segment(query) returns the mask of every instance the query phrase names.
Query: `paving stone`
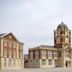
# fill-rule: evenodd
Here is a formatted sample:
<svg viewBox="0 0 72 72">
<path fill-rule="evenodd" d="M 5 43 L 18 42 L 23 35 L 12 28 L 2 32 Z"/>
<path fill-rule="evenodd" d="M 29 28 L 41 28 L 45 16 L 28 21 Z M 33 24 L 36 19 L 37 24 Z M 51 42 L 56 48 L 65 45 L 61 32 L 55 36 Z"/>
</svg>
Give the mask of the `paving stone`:
<svg viewBox="0 0 72 72">
<path fill-rule="evenodd" d="M 27 69 L 19 70 L 21 69 L 16 70 L 12 69 L 14 70 L 1 70 L 0 72 L 72 72 L 72 68 L 50 68 L 48 69 Z"/>
</svg>

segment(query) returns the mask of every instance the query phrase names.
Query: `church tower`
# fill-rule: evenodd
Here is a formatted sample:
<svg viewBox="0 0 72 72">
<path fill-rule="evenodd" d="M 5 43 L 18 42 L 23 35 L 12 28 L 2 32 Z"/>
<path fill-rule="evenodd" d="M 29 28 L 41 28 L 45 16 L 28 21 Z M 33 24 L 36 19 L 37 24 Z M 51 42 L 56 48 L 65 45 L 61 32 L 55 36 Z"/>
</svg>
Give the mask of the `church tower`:
<svg viewBox="0 0 72 72">
<path fill-rule="evenodd" d="M 54 32 L 54 47 L 57 48 L 62 48 L 67 47 L 65 46 L 71 47 L 71 32 L 68 28 L 67 25 L 62 22 L 60 25 L 59 24 L 57 28 Z"/>
</svg>

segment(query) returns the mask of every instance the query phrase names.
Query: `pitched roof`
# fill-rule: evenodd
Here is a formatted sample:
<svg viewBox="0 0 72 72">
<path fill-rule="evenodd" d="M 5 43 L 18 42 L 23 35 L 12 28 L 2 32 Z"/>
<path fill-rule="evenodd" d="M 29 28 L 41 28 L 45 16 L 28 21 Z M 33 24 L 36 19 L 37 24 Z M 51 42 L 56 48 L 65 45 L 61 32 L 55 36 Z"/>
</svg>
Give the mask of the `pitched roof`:
<svg viewBox="0 0 72 72">
<path fill-rule="evenodd" d="M 28 49 L 41 49 L 50 48 L 54 48 L 54 46 L 42 45 L 39 46 L 31 48 Z"/>
<path fill-rule="evenodd" d="M 0 34 L 0 38 L 4 38 L 6 36 L 10 34 L 12 34 L 13 37 L 20 43 L 23 44 L 22 42 L 18 41 L 18 40 L 13 34 L 13 33 L 2 33 L 4 34 Z"/>
<path fill-rule="evenodd" d="M 8 34 L 6 33 L 2 33 L 4 34 L 0 34 L 0 36 L 1 38 L 5 36 L 6 35 Z"/>
<path fill-rule="evenodd" d="M 36 48 L 54 48 L 54 46 L 42 45 L 41 45 Z"/>
</svg>

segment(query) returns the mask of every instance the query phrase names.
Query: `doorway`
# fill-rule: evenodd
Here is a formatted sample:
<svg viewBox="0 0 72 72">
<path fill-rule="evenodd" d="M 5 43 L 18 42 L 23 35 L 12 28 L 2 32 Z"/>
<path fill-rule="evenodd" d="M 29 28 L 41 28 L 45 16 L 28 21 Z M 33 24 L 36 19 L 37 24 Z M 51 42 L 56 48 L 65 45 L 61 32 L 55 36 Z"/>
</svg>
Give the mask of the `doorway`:
<svg viewBox="0 0 72 72">
<path fill-rule="evenodd" d="M 66 67 L 68 67 L 68 62 L 66 60 Z"/>
<path fill-rule="evenodd" d="M 66 67 L 70 67 L 71 66 L 70 61 L 66 61 Z"/>
</svg>

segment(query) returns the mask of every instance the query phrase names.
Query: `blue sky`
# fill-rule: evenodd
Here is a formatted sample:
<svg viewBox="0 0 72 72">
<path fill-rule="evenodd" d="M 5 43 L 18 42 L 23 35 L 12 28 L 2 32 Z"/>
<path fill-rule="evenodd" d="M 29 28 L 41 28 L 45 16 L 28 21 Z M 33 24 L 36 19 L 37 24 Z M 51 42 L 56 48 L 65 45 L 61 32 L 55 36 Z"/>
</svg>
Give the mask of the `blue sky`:
<svg viewBox="0 0 72 72">
<path fill-rule="evenodd" d="M 13 32 L 18 39 L 23 42 L 24 42 L 25 46 L 24 44 L 24 53 L 27 53 L 28 48 L 37 46 L 38 45 L 44 44 L 49 45 L 53 45 L 53 33 L 54 29 L 56 29 L 59 24 L 63 21 L 70 29 L 71 31 L 72 29 L 72 0 L 0 0 L 0 33 L 4 33 Z"/>
</svg>

